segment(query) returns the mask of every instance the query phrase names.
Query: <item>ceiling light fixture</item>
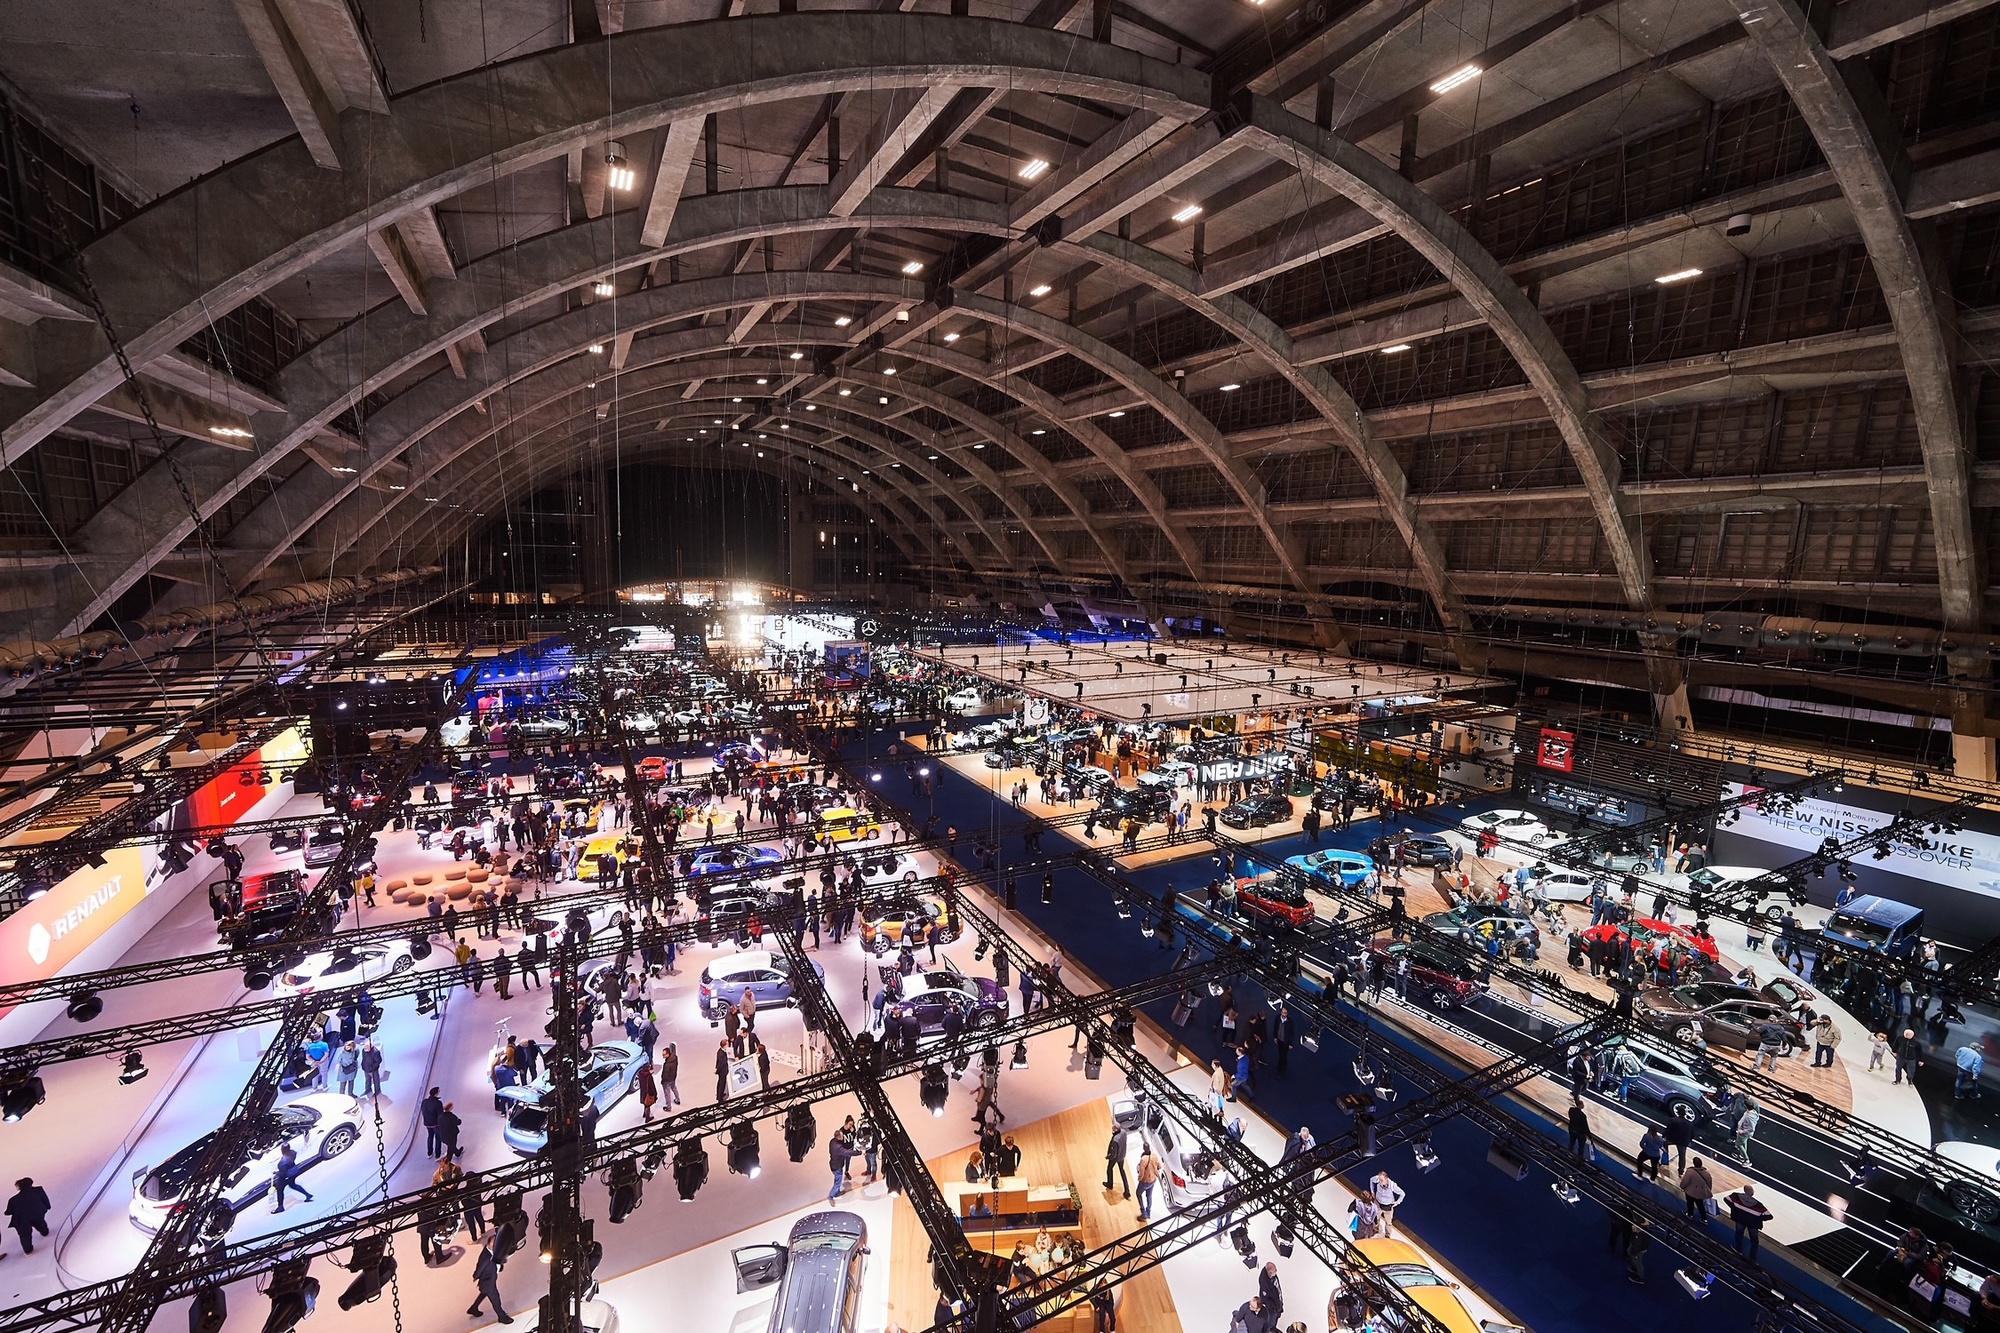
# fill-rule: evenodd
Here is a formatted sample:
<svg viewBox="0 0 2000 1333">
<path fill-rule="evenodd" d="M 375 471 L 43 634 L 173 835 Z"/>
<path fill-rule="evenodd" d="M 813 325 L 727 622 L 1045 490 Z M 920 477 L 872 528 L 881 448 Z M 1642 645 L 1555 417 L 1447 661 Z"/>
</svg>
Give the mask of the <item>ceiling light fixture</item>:
<svg viewBox="0 0 2000 1333">
<path fill-rule="evenodd" d="M 1047 283 L 1041 283 L 1030 289 L 1029 296 L 1033 298 L 1045 297 L 1051 293 L 1053 289 L 1051 285 Z"/>
<path fill-rule="evenodd" d="M 401 492 L 406 491 L 407 486 L 399 484 L 390 484 L 389 489 L 394 492 Z"/>
<path fill-rule="evenodd" d="M 980 443 L 976 443 L 972 446 L 974 450 L 982 450 L 987 447 L 985 443 L 981 442 Z"/>
<path fill-rule="evenodd" d="M 789 354 L 789 360 L 798 361 L 803 359 L 804 353 L 798 350 L 795 350 Z"/>
<path fill-rule="evenodd" d="M 601 355 L 604 349 L 602 343 L 594 342 L 587 345 L 587 350 L 590 354 L 597 355 Z"/>
<path fill-rule="evenodd" d="M 1411 350 L 1412 345 L 1408 343 L 1397 343 L 1385 347 L 1381 349 L 1382 353 L 1386 355 L 1399 354 Z"/>
<path fill-rule="evenodd" d="M 840 315 L 834 321 L 835 327 L 844 328 L 852 324 L 852 317 L 845 315 Z"/>
<path fill-rule="evenodd" d="M 1124 410 L 1114 410 L 1109 413 L 1109 417 L 1114 419 L 1121 418 L 1126 415 Z"/>
<path fill-rule="evenodd" d="M 804 410 L 808 412 L 815 412 L 817 409 L 817 404 L 808 403 L 804 405 Z"/>
<path fill-rule="evenodd" d="M 1697 278 L 1702 275 L 1703 271 L 1700 267 L 1690 267 L 1660 275 L 1654 281 L 1659 285 L 1671 285 Z"/>
<path fill-rule="evenodd" d="M 957 341 L 962 336 L 956 332 L 948 332 L 943 337 L 943 341 L 949 344 Z"/>
<path fill-rule="evenodd" d="M 935 454 L 929 454 L 927 457 L 929 461 L 939 461 L 939 455 Z"/>
<path fill-rule="evenodd" d="M 244 428 L 233 426 L 215 426 L 210 428 L 210 433 L 220 438 L 251 438 L 251 432 Z"/>
<path fill-rule="evenodd" d="M 909 260 L 902 266 L 901 271 L 906 275 L 914 276 L 922 271 L 924 266 L 921 261 Z"/>
<path fill-rule="evenodd" d="M 334 465 L 330 470 L 335 473 L 340 474 L 355 474 L 359 471 L 356 467 L 341 465 Z"/>
<path fill-rule="evenodd" d="M 884 368 L 881 373 L 886 376 L 893 376 L 898 373 L 897 368 L 893 366 L 889 366 Z"/>
<path fill-rule="evenodd" d="M 1442 95 L 1478 77 L 1482 72 L 1481 67 L 1475 64 L 1467 64 L 1452 72 L 1430 85 L 1430 91 L 1434 94 Z"/>
<path fill-rule="evenodd" d="M 878 404 L 884 406 L 888 405 L 890 400 L 887 396 L 878 396 Z"/>
<path fill-rule="evenodd" d="M 594 287 L 594 294 L 600 297 L 609 297 L 615 295 L 615 288 L 610 280 L 599 280 Z"/>
<path fill-rule="evenodd" d="M 1220 386 L 1220 391 L 1226 393 L 1238 391 L 1242 387 L 1240 383 L 1231 382 Z"/>
<path fill-rule="evenodd" d="M 1048 171 L 1051 165 L 1048 160 L 1036 157 L 1023 164 L 1017 171 L 1017 175 L 1021 180 L 1034 181 Z"/>
<path fill-rule="evenodd" d="M 839 397 L 847 397 L 851 396 L 853 391 L 851 387 L 844 387 L 838 390 Z"/>
<path fill-rule="evenodd" d="M 627 163 L 622 143 L 618 141 L 611 141 L 606 145 L 607 184 L 610 189 L 622 192 L 630 192 L 637 182 L 635 172 Z"/>
<path fill-rule="evenodd" d="M 1035 428 L 1030 433 L 1034 436 L 1041 436 L 1046 434 L 1046 428 Z"/>
<path fill-rule="evenodd" d="M 1184 206 L 1172 215 L 1172 220 L 1176 223 L 1186 223 L 1191 221 L 1203 212 L 1203 207 L 1198 204 L 1189 204 Z"/>
</svg>

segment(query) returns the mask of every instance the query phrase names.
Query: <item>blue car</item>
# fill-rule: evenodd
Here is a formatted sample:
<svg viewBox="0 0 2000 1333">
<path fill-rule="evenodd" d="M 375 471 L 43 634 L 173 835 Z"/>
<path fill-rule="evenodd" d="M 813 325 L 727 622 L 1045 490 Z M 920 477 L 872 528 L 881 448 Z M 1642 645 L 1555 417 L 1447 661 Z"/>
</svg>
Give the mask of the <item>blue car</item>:
<svg viewBox="0 0 2000 1333">
<path fill-rule="evenodd" d="M 1378 872 L 1376 862 L 1364 853 L 1340 849 L 1326 849 L 1285 858 L 1284 864 L 1302 873 L 1313 883 L 1333 885 L 1348 889 L 1362 888 L 1374 882 Z"/>
<path fill-rule="evenodd" d="M 705 1016 L 718 1016 L 727 1008 L 740 1005 L 745 991 L 753 993 L 759 1009 L 786 1006 L 795 1002 L 791 963 L 785 956 L 764 950 L 750 950 L 718 959 L 704 969 L 700 978 L 700 1007 Z M 824 981 L 824 968 L 815 961 L 813 965 L 816 981 Z"/>
<path fill-rule="evenodd" d="M 762 845 L 711 848 L 698 853 L 693 859 L 690 872 L 693 877 L 776 865 L 784 859 L 779 848 Z"/>
</svg>

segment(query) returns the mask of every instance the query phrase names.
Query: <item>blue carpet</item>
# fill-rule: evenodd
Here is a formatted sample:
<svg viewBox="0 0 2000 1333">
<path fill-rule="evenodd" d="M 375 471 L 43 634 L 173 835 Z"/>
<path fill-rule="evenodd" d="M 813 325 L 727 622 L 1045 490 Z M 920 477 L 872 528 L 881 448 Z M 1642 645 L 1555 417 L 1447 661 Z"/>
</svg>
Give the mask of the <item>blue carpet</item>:
<svg viewBox="0 0 2000 1333">
<path fill-rule="evenodd" d="M 1756 1318 L 1752 1303 L 1720 1287 L 1698 1308 L 1673 1281 L 1680 1259 L 1657 1242 L 1647 1257 L 1643 1296 L 1627 1281 L 1623 1257 L 1608 1252 L 1608 1213 L 1589 1201 L 1567 1206 L 1551 1192 L 1547 1175 L 1538 1170 L 1519 1183 L 1486 1164 L 1490 1135 L 1472 1124 L 1452 1119 L 1431 1134 L 1443 1165 L 1420 1174 L 1407 1148 L 1397 1148 L 1346 1175 L 1355 1184 L 1386 1167 L 1409 1193 L 1398 1219 L 1535 1333 L 1598 1333 L 1615 1325 L 1626 1333 L 1681 1333 L 1691 1327 L 1748 1328 Z M 1018 910 L 1080 965 L 1114 988 L 1160 974 L 1174 954 L 1137 930 L 1145 912 L 1122 920 L 1103 885 L 1078 869 L 1056 870 L 1051 904 L 1040 902 L 1040 874 L 1021 877 Z M 1001 868 L 1022 857 L 1023 813 L 947 767 L 934 765 L 935 794 L 921 797 L 884 754 L 893 732 L 852 737 L 842 748 L 843 757 L 881 775 L 876 789 L 890 802 L 958 829 L 964 838 L 982 830 L 1001 839 Z M 1284 1079 L 1265 1069 L 1252 1101 L 1263 1114 L 1288 1129 L 1307 1123 L 1322 1140 L 1350 1127 L 1331 1099 L 1353 1087 L 1354 1048 L 1328 1035 L 1317 1054 L 1296 1048 Z M 1149 867 L 1127 877 L 1152 892 L 1201 886 L 1216 869 L 1205 851 L 1182 861 Z M 1215 1000 L 1208 997 L 1179 1036 L 1191 1052 L 1211 1062 L 1220 1053 Z M 1862 1326 L 1893 1327 L 1801 1271 L 1789 1270 L 1788 1279 Z M 1383 830 L 1381 822 L 1369 819 L 1343 833 L 1323 832 L 1321 845 L 1359 848 Z M 1413 1040 L 1386 1031 L 1389 1038 L 1457 1078 L 1460 1072 Z M 1264 845 L 1284 855 L 1310 849 L 1310 841 L 1300 834 Z M 1560 1126 L 1523 1119 L 1524 1131 L 1564 1140 Z M 1253 983 L 1238 984 L 1238 1009 L 1262 997 Z M 1149 1006 L 1152 1018 L 1169 1028 L 1171 1001 Z M 1045 836 L 1044 853 L 1059 851 L 1059 834 Z M 1115 838 L 1103 837 L 1095 845 L 1115 851 Z M 1416 1095 L 1410 1086 L 1398 1086 L 1402 1100 Z M 1726 1243 L 1728 1229 L 1710 1224 Z"/>
</svg>

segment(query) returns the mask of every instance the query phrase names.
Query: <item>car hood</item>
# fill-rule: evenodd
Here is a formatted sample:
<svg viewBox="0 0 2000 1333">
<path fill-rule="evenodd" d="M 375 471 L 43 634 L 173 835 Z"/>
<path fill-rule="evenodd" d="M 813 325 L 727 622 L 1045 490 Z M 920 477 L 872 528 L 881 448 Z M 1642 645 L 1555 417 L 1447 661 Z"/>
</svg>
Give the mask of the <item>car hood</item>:
<svg viewBox="0 0 2000 1333">
<path fill-rule="evenodd" d="M 984 978 L 975 978 L 975 982 L 980 998 L 985 1001 L 996 1003 L 1004 1003 L 1006 998 L 1005 989 L 992 979 Z"/>
<path fill-rule="evenodd" d="M 497 1089 L 495 1095 L 497 1099 L 511 1104 L 540 1106 L 543 1098 L 548 1090 L 537 1084 L 521 1085 L 517 1084 Z"/>
</svg>

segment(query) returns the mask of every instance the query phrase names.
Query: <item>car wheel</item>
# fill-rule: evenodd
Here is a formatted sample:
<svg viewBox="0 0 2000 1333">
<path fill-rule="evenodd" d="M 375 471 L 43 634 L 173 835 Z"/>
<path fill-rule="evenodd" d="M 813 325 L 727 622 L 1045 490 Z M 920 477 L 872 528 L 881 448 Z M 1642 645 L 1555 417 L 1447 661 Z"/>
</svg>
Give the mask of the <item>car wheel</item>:
<svg viewBox="0 0 2000 1333">
<path fill-rule="evenodd" d="M 880 828 L 869 828 L 862 836 L 864 841 L 873 841 L 880 837 Z"/>
<path fill-rule="evenodd" d="M 1457 1006 L 1457 997 L 1450 991 L 1441 987 L 1435 987 L 1429 991 L 1429 1000 L 1433 1007 L 1439 1010 L 1448 1010 Z"/>
<path fill-rule="evenodd" d="M 343 1124 L 330 1131 L 322 1141 L 320 1155 L 322 1160 L 340 1156 L 354 1145 L 358 1138 L 358 1131 L 354 1126 Z"/>
<path fill-rule="evenodd" d="M 1696 1044 L 1700 1037 L 1699 1027 L 1694 1024 L 1683 1024 L 1676 1029 L 1673 1034 L 1676 1040 L 1690 1044 Z"/>
<path fill-rule="evenodd" d="M 985 1010 L 975 1016 L 972 1026 L 976 1029 L 983 1030 L 997 1028 L 1003 1021 L 1000 1011 L 996 1010 Z"/>
<path fill-rule="evenodd" d="M 1667 1100 L 1666 1109 L 1670 1117 L 1681 1122 L 1691 1124 L 1697 1121 L 1699 1117 L 1698 1109 L 1694 1103 L 1682 1097 L 1672 1097 Z"/>
<path fill-rule="evenodd" d="M 1784 903 L 1770 903 L 1761 910 L 1769 925 L 1774 928 L 1782 925 L 1784 913 Z"/>
<path fill-rule="evenodd" d="M 203 1230 L 207 1235 L 217 1238 L 225 1236 L 232 1229 L 237 1211 L 225 1200 L 217 1200 L 209 1205 L 203 1225 Z"/>
<path fill-rule="evenodd" d="M 1985 1225 L 1991 1225 L 2000 1221 L 2000 1197 L 1961 1181 L 1953 1181 L 1944 1186 L 1944 1193 L 1955 1209 L 1967 1219 Z"/>
<path fill-rule="evenodd" d="M 404 973 L 412 969 L 415 964 L 415 959 L 408 954 L 404 954 L 396 959 L 391 967 L 392 973 L 399 974 Z"/>
</svg>

